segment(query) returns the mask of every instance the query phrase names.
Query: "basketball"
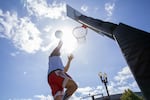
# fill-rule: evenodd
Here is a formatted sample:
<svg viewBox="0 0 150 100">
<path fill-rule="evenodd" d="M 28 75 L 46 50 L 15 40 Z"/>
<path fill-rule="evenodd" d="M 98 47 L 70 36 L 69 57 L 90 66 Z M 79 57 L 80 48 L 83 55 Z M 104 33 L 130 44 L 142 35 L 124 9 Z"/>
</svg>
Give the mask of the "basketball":
<svg viewBox="0 0 150 100">
<path fill-rule="evenodd" d="M 63 34 L 64 33 L 60 30 L 57 30 L 55 33 L 55 37 L 59 39 L 61 39 L 61 38 Z"/>
</svg>

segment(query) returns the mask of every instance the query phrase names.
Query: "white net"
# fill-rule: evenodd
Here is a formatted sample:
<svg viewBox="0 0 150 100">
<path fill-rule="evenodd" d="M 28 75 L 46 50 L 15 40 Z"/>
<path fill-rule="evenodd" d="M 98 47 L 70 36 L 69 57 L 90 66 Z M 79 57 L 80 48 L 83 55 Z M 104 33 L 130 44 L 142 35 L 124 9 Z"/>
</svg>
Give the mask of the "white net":
<svg viewBox="0 0 150 100">
<path fill-rule="evenodd" d="M 73 30 L 73 34 L 75 38 L 76 38 L 78 43 L 82 43 L 86 42 L 87 28 L 84 24 L 83 26 L 79 26 L 74 28 Z"/>
</svg>

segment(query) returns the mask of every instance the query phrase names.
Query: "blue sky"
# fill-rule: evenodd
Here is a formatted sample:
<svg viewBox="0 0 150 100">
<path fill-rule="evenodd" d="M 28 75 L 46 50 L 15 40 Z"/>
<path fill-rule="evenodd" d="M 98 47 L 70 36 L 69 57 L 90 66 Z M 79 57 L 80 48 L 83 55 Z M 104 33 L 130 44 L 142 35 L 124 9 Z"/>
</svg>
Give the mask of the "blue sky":
<svg viewBox="0 0 150 100">
<path fill-rule="evenodd" d="M 63 63 L 65 64 L 67 60 L 67 54 L 72 51 L 74 58 L 71 66 L 68 72 L 78 84 L 79 88 L 73 96 L 71 100 L 77 100 L 81 97 L 86 96 L 90 93 L 91 95 L 94 94 L 103 93 L 106 95 L 105 89 L 98 76 L 99 72 L 107 73 L 109 82 L 108 87 L 110 94 L 114 94 L 121 93 L 126 89 L 130 89 L 134 91 L 140 91 L 140 90 L 133 77 L 123 56 L 117 43 L 114 41 L 106 37 L 100 35 L 91 30 L 88 30 L 88 34 L 86 38 L 86 43 L 81 45 L 76 43 L 75 39 L 71 33 L 73 28 L 80 24 L 71 19 L 66 16 L 66 10 L 65 5 L 68 4 L 79 11 L 88 16 L 106 21 L 109 21 L 117 24 L 121 22 L 139 29 L 149 32 L 150 22 L 149 18 L 150 18 L 149 6 L 150 2 L 149 0 L 123 0 L 125 1 L 119 0 L 60 0 L 1 0 L 0 3 L 0 66 L 1 70 L 0 75 L 1 82 L 0 89 L 0 100 L 52 100 L 51 91 L 47 83 L 48 56 L 58 42 L 53 33 L 57 30 L 63 30 L 65 38 L 64 45 L 62 49 L 62 55 Z"/>
</svg>

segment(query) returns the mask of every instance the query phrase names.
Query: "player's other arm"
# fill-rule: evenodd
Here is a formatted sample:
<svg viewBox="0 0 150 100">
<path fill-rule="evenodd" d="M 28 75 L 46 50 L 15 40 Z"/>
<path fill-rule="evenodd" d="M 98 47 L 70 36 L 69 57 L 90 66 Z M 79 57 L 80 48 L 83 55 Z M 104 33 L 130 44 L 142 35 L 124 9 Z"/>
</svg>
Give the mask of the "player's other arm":
<svg viewBox="0 0 150 100">
<path fill-rule="evenodd" d="M 67 72 L 70 66 L 71 62 L 73 58 L 73 55 L 71 53 L 68 57 L 68 60 L 66 66 L 64 68 L 64 72 Z"/>
<path fill-rule="evenodd" d="M 60 56 L 60 50 L 62 46 L 63 42 L 61 41 L 60 40 L 57 46 L 52 52 L 50 55 L 51 56 Z"/>
</svg>

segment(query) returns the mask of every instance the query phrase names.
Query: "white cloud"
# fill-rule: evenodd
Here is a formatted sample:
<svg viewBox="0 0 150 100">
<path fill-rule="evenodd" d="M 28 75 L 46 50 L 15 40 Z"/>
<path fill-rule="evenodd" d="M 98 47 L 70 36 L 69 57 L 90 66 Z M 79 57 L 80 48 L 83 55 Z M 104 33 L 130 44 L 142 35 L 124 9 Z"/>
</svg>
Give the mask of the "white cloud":
<svg viewBox="0 0 150 100">
<path fill-rule="evenodd" d="M 42 40 L 40 37 L 41 32 L 40 34 L 40 32 L 36 27 L 30 20 L 29 18 L 21 18 L 20 20 L 20 24 L 14 28 L 16 28 L 16 30 L 14 30 L 14 34 L 13 41 L 16 47 L 18 47 L 22 50 L 24 50 L 29 53 L 33 53 L 39 50 L 41 46 Z"/>
<path fill-rule="evenodd" d="M 53 27 L 48 25 L 44 27 L 46 28 L 42 29 L 46 32 L 50 32 L 52 28 Z"/>
<path fill-rule="evenodd" d="M 38 98 L 40 100 L 53 100 L 53 97 L 50 95 L 46 96 L 42 95 L 35 95 L 34 98 Z"/>
<path fill-rule="evenodd" d="M 66 10 L 65 5 L 64 3 L 60 3 L 58 4 L 54 2 L 52 4 L 48 4 L 47 1 L 48 0 L 26 0 L 26 2 L 25 6 L 30 15 L 36 16 L 37 18 L 44 17 L 54 19 L 59 19 L 57 18 L 63 19 L 65 18 L 65 14 Z"/>
<path fill-rule="evenodd" d="M 87 12 L 88 8 L 88 6 L 86 5 L 82 5 L 81 8 L 82 11 Z"/>
<path fill-rule="evenodd" d="M 66 13 L 65 3 L 59 3 L 53 2 L 52 4 L 48 4 L 46 0 L 26 0 L 24 5 L 27 9 L 27 14 L 32 15 L 32 16 L 28 16 L 20 18 L 17 13 L 16 11 L 12 12 L 8 11 L 4 12 L 0 9 L 0 38 L 5 38 L 11 41 L 15 47 L 19 49 L 28 53 L 35 53 L 40 50 L 42 51 L 46 51 L 50 49 L 53 45 L 54 36 L 53 38 L 52 35 L 52 31 L 54 28 L 54 26 L 52 26 L 48 23 L 43 23 L 43 21 L 48 22 L 53 22 L 53 19 L 65 19 L 66 16 L 65 11 Z M 37 20 L 34 20 L 34 23 L 31 21 L 33 15 L 34 17 L 35 15 Z M 11 53 L 11 56 L 16 56 L 16 53 Z"/>
<path fill-rule="evenodd" d="M 115 8 L 115 3 L 105 3 L 105 9 L 107 13 L 108 18 L 109 17 L 112 16 L 114 8 Z"/>
<path fill-rule="evenodd" d="M 135 87 L 136 88 L 138 86 L 136 81 L 135 81 L 130 84 L 128 85 L 134 88 Z"/>
<path fill-rule="evenodd" d="M 6 38 L 12 41 L 15 46 L 16 47 L 20 49 L 21 50 L 25 51 L 29 53 L 33 53 L 40 49 L 40 46 L 42 42 L 42 39 L 40 37 L 40 32 L 35 25 L 30 19 L 31 18 L 26 17 L 20 18 L 19 19 L 16 12 L 10 13 L 12 12 L 7 11 L 6 13 L 0 13 L 0 24 L 4 27 L 3 31 L 0 36 L 4 38 Z"/>
<path fill-rule="evenodd" d="M 73 94 L 70 99 L 71 100 L 81 100 L 81 97 L 79 97 L 74 94 Z"/>
<path fill-rule="evenodd" d="M 119 72 L 117 74 L 114 78 L 114 80 L 110 82 L 110 85 L 109 83 L 108 88 L 111 94 L 115 94 L 124 92 L 125 89 L 130 89 L 134 91 L 140 91 L 140 90 L 135 80 L 134 79 L 134 78 L 128 66 L 127 66 L 123 68 L 121 68 L 123 69 Z"/>
<path fill-rule="evenodd" d="M 4 27 L 0 22 L 0 37 L 3 38 L 5 37 L 3 36 L 2 33 L 4 31 Z"/>
<path fill-rule="evenodd" d="M 78 88 L 77 91 L 77 92 L 83 94 L 81 95 L 86 95 L 90 93 L 93 89 L 90 87 L 86 87 L 82 88 Z"/>
<path fill-rule="evenodd" d="M 128 66 L 124 67 L 120 72 L 118 72 L 117 76 L 116 76 L 113 78 L 121 84 L 125 83 L 126 81 L 127 80 L 133 78 L 133 76 Z"/>
<path fill-rule="evenodd" d="M 103 86 L 97 86 L 97 87 L 89 87 L 88 85 L 87 87 L 79 88 L 77 90 L 75 94 L 76 94 L 76 98 L 80 98 L 81 99 L 81 98 L 84 98 L 84 100 L 91 100 L 92 99 L 91 96 L 93 96 L 93 95 L 98 95 L 96 96 L 96 99 L 97 97 L 101 97 L 103 93 L 105 93 L 105 89 L 103 88 Z M 80 94 L 77 96 L 77 94 Z M 75 100 L 76 100 L 76 99 Z M 78 99 L 77 99 L 78 100 Z"/>
<path fill-rule="evenodd" d="M 0 22 L 2 30 L 1 28 L 1 32 L 2 31 L 1 33 L 2 36 L 6 38 L 9 38 L 10 39 L 13 34 L 11 32 L 14 27 L 16 27 L 18 22 L 17 13 L 11 13 L 8 11 L 5 13 L 1 12 L 0 15 Z M 3 33 L 4 33 L 6 34 L 2 34 Z"/>
</svg>

